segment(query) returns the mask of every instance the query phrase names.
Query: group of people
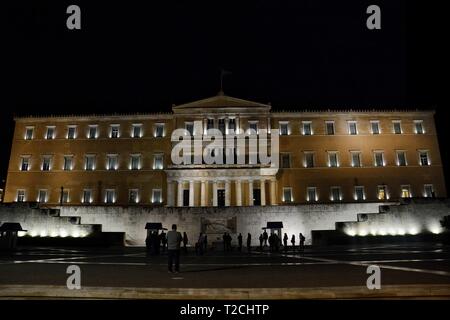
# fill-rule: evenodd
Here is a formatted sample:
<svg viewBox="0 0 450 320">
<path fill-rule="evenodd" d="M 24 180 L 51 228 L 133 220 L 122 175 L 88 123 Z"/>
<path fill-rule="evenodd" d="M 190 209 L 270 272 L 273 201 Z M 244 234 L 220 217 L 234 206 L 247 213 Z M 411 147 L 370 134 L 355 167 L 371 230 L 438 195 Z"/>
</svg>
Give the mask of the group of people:
<svg viewBox="0 0 450 320">
<path fill-rule="evenodd" d="M 147 249 L 151 255 L 159 255 L 161 250 L 165 252 L 167 244 L 167 239 L 166 235 L 163 230 L 159 235 L 157 231 L 152 231 L 146 239 L 146 245 Z"/>
<path fill-rule="evenodd" d="M 270 252 L 278 252 L 282 244 L 281 239 L 276 233 L 273 233 L 269 236 L 265 230 L 259 237 L 260 247 L 259 247 L 261 252 L 267 245 L 267 241 L 269 244 Z M 301 232 L 299 235 L 299 251 L 303 251 L 306 238 Z M 289 250 L 288 249 L 288 236 L 285 232 L 283 239 L 283 246 L 285 251 Z M 291 246 L 293 251 L 297 250 L 296 249 L 296 240 L 295 235 L 292 235 L 291 240 Z"/>
</svg>

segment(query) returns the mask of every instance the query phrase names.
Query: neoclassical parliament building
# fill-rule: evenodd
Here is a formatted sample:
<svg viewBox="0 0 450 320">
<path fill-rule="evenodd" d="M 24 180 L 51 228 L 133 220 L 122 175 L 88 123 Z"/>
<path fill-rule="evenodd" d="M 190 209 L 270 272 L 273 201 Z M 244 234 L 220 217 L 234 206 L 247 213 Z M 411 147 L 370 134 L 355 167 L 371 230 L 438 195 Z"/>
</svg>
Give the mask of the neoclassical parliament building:
<svg viewBox="0 0 450 320">
<path fill-rule="evenodd" d="M 443 171 L 434 121 L 434 111 L 362 110 L 309 110 L 285 112 L 271 111 L 271 105 L 234 98 L 221 93 L 210 98 L 175 106 L 170 113 L 107 115 L 40 116 L 17 117 L 3 202 L 37 202 L 53 205 L 184 206 L 188 207 L 229 206 L 258 206 L 317 203 L 394 201 L 401 198 L 420 197 L 446 197 Z M 225 136 L 233 130 L 279 130 L 279 164 L 276 168 L 258 163 L 232 164 L 174 164 L 171 159 L 172 146 L 171 133 L 179 127 L 192 132 L 196 121 L 201 121 L 203 129 L 219 129 Z"/>
</svg>

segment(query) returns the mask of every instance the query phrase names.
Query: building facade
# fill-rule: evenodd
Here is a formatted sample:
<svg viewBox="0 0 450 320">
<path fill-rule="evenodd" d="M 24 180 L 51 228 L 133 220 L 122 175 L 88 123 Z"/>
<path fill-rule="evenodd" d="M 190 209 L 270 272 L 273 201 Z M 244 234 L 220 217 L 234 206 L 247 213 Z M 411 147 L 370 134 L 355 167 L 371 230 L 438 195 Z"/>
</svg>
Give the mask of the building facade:
<svg viewBox="0 0 450 320">
<path fill-rule="evenodd" d="M 120 115 L 105 115 L 29 117 L 15 118 L 16 123 L 3 202 L 37 201 L 51 205 L 84 205 L 199 206 L 257 206 L 310 203 L 371 202 L 413 197 L 447 197 L 434 121 L 434 111 L 373 111 L 363 110 L 274 112 L 270 105 L 234 98 L 219 92 L 217 96 L 173 107 L 171 113 Z M 235 131 L 242 132 L 253 130 L 257 133 L 279 129 L 279 168 L 249 161 L 242 164 L 173 164 L 171 153 L 175 143 L 170 140 L 173 130 L 183 128 L 192 134 L 204 137 L 207 129 L 215 128 L 226 136 Z M 225 153 L 234 150 L 221 150 Z"/>
</svg>

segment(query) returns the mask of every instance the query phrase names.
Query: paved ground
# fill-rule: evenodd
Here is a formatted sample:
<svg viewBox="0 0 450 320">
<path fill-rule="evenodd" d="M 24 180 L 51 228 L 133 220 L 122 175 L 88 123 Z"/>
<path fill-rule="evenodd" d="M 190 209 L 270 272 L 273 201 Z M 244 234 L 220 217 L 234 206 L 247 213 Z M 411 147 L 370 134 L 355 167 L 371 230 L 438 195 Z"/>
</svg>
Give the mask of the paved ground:
<svg viewBox="0 0 450 320">
<path fill-rule="evenodd" d="M 81 280 L 83 287 L 134 288 L 269 288 L 303 288 L 307 290 L 326 287 L 357 287 L 364 288 L 368 277 L 366 271 L 368 265 L 378 265 L 381 269 L 381 286 L 418 285 L 446 285 L 445 290 L 450 290 L 450 246 L 414 243 L 406 245 L 337 246 L 321 248 L 308 248 L 301 254 L 294 252 L 282 252 L 273 254 L 256 251 L 250 254 L 246 252 L 208 252 L 203 256 L 197 256 L 191 253 L 181 255 L 182 272 L 176 275 L 168 274 L 165 255 L 155 257 L 146 255 L 144 248 L 137 247 L 129 248 L 24 248 L 12 254 L 0 254 L 0 286 L 4 288 L 20 285 L 30 286 L 65 286 L 68 275 L 66 271 L 68 266 L 74 264 L 80 266 L 82 275 Z"/>
</svg>

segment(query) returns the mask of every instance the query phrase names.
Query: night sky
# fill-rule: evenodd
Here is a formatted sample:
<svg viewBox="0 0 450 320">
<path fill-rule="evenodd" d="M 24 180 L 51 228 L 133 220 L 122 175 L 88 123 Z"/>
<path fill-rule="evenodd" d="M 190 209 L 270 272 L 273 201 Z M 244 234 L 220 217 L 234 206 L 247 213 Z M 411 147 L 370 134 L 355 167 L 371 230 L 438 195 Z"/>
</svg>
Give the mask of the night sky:
<svg viewBox="0 0 450 320">
<path fill-rule="evenodd" d="M 441 151 L 449 184 L 449 151 L 443 148 L 450 113 L 438 98 L 440 46 L 445 38 L 438 34 L 438 26 L 444 22 L 438 19 L 436 7 L 413 1 L 334 1 L 330 0 L 290 1 L 147 1 L 143 3 L 100 1 L 16 1 L 2 6 L 7 14 L 2 39 L 2 81 L 0 118 L 1 132 L 0 180 L 5 179 L 13 130 L 12 114 L 38 114 L 144 112 L 170 111 L 172 103 L 178 104 L 215 95 L 219 90 L 221 67 L 233 73 L 224 80 L 224 92 L 230 96 L 262 102 L 271 102 L 274 110 L 291 110 L 329 108 L 413 108 L 436 109 Z M 366 8 L 373 3 L 381 7 L 382 30 L 366 29 Z M 80 5 L 82 30 L 67 30 L 66 25 L 66 7 L 72 4 Z"/>
</svg>

